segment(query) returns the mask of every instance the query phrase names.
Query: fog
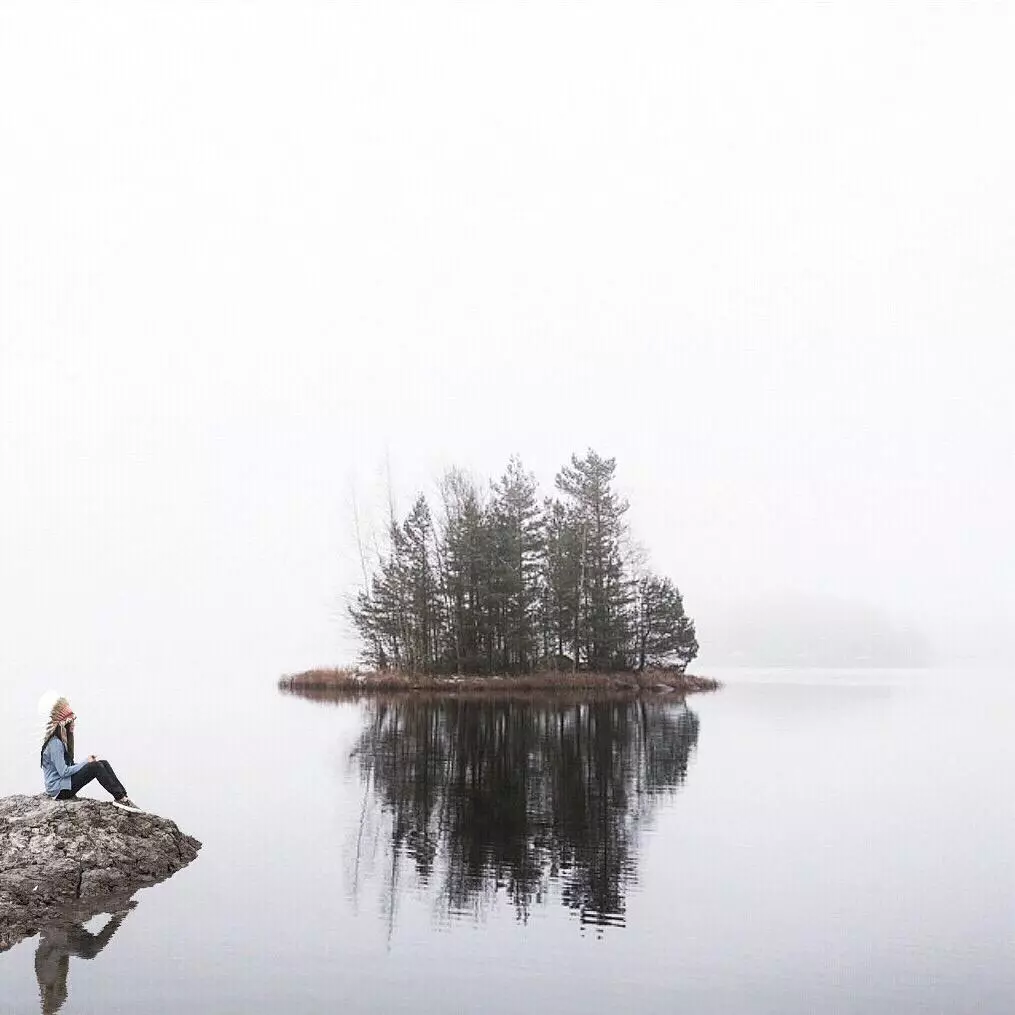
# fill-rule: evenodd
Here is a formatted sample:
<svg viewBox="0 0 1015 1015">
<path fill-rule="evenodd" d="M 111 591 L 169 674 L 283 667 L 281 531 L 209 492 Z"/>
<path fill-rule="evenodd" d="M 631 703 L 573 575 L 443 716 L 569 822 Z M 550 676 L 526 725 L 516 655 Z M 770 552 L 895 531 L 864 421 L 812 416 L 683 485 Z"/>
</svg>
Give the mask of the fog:
<svg viewBox="0 0 1015 1015">
<path fill-rule="evenodd" d="M 0 14 L 0 684 L 6 704 L 102 678 L 117 687 L 210 678 L 261 683 L 280 672 L 355 658 L 342 604 L 360 577 L 351 504 L 368 530 L 380 523 L 389 484 L 400 507 L 453 464 L 492 477 L 516 451 L 549 493 L 559 465 L 589 446 L 614 457 L 632 528 L 658 570 L 675 578 L 699 627 L 702 673 L 714 661 L 770 662 L 795 650 L 794 617 L 820 629 L 859 622 L 900 634 L 904 661 L 1011 658 L 1015 417 L 1009 408 L 1015 248 L 1015 18 L 1004 5 L 587 5 L 557 9 L 508 5 L 131 4 L 6 5 Z M 773 615 L 763 645 L 742 632 Z"/>
</svg>

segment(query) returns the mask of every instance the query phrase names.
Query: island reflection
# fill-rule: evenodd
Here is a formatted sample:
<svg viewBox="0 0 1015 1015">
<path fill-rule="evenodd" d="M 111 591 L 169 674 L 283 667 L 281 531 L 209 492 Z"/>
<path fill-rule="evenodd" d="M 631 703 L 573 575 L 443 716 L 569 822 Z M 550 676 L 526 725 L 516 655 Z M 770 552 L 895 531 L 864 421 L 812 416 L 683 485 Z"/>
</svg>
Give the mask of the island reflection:
<svg viewBox="0 0 1015 1015">
<path fill-rule="evenodd" d="M 365 841 L 379 838 L 389 857 L 385 866 L 391 920 L 407 865 L 449 915 L 483 913 L 501 892 L 511 901 L 519 920 L 526 921 L 533 907 L 557 898 L 586 926 L 624 925 L 626 892 L 636 879 L 638 836 L 659 800 L 683 784 L 700 729 L 697 715 L 680 700 L 635 698 L 571 701 L 555 699 L 421 698 L 407 697 L 369 702 L 364 727 L 352 754 L 364 787 L 364 804 L 354 850 L 353 891 L 358 892 Z"/>
</svg>

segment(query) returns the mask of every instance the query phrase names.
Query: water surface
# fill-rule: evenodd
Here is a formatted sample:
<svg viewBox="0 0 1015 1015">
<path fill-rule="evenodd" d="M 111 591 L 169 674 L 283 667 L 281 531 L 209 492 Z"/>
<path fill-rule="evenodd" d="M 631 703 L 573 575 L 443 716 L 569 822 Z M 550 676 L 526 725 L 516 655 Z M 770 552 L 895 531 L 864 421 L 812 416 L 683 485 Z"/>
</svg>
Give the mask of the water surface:
<svg viewBox="0 0 1015 1015">
<path fill-rule="evenodd" d="M 675 700 L 400 700 L 331 704 L 280 696 L 269 686 L 192 695 L 166 695 L 151 719 L 149 745 L 110 752 L 131 792 L 205 842 L 198 861 L 162 885 L 144 891 L 108 932 L 101 919 L 75 933 L 31 939 L 0 956 L 0 1012 L 40 1012 L 40 976 L 64 975 L 67 1013 L 470 1011 L 921 1012 L 1009 1012 L 1015 1005 L 1015 754 L 1010 741 L 1015 698 L 1004 675 L 898 672 L 740 672 L 729 672 L 722 692 Z M 38 777 L 20 756 L 8 766 L 12 783 Z"/>
</svg>

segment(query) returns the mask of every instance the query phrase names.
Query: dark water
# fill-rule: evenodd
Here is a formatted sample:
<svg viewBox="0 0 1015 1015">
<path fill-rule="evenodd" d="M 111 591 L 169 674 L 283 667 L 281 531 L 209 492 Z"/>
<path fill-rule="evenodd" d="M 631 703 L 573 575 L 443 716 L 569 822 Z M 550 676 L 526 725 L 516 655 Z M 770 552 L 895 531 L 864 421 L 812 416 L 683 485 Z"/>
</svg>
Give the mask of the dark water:
<svg viewBox="0 0 1015 1015">
<path fill-rule="evenodd" d="M 1015 698 L 1004 675 L 921 673 L 740 673 L 729 673 L 724 691 L 687 700 L 394 700 L 366 703 L 317 703 L 264 692 L 167 696 L 148 731 L 163 751 L 124 748 L 115 760 L 132 794 L 206 843 L 197 861 L 170 881 L 138 894 L 136 907 L 114 918 L 28 940 L 0 956 L 0 1013 L 41 1011 L 40 988 L 61 1012 L 578 1012 L 1007 1012 L 1015 1010 L 1015 756 L 1011 743 Z M 37 776 L 17 759 L 7 766 L 12 782 Z"/>
</svg>

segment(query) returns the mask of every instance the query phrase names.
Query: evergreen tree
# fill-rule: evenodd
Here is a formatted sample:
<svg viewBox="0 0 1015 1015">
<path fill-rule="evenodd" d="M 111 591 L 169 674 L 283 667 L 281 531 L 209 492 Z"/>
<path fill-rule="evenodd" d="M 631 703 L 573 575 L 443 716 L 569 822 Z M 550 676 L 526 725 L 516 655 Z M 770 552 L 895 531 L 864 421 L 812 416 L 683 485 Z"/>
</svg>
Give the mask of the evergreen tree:
<svg viewBox="0 0 1015 1015">
<path fill-rule="evenodd" d="M 540 562 L 543 546 L 542 517 L 536 497 L 535 477 L 524 471 L 518 457 L 513 455 L 502 478 L 493 484 L 491 518 L 495 549 L 494 576 L 495 600 L 501 627 L 500 645 L 503 669 L 507 672 L 525 672 L 532 668 L 536 657 L 535 620 Z"/>
<path fill-rule="evenodd" d="M 404 546 L 404 538 L 400 528 L 393 520 L 389 530 L 388 554 L 381 556 L 369 589 L 360 592 L 350 610 L 354 625 L 364 641 L 364 661 L 382 670 L 392 666 L 396 669 L 406 668 L 409 664 L 406 652 L 407 624 L 402 582 Z"/>
<path fill-rule="evenodd" d="M 403 564 L 401 572 L 402 594 L 406 607 L 406 637 L 410 669 L 430 673 L 434 668 L 436 633 L 441 620 L 436 599 L 435 553 L 432 547 L 432 520 L 425 497 L 420 495 L 403 525 L 404 545 Z"/>
<path fill-rule="evenodd" d="M 636 657 L 634 663 L 638 671 L 644 670 L 646 665 L 657 666 L 674 665 L 682 672 L 697 653 L 698 648 L 693 621 L 685 614 L 681 594 L 670 579 L 648 574 L 637 583 L 635 618 L 635 637 Z"/>
<path fill-rule="evenodd" d="M 426 498 L 420 495 L 401 524 L 391 511 L 387 542 L 368 581 L 349 608 L 351 619 L 363 642 L 363 659 L 376 668 L 428 673 L 522 673 L 538 666 L 620 670 L 667 664 L 683 670 L 698 650 L 695 630 L 673 581 L 642 572 L 637 555 L 631 554 L 624 517 L 629 505 L 612 490 L 616 462 L 590 451 L 583 457 L 574 456 L 555 478 L 563 499 L 537 500 L 535 479 L 514 456 L 485 503 L 475 483 L 458 470 L 448 472 L 439 486 L 444 509 L 436 528 Z"/>
<path fill-rule="evenodd" d="M 461 472 L 453 469 L 446 474 L 441 484 L 441 491 L 445 512 L 440 542 L 443 548 L 443 584 L 449 629 L 447 639 L 449 650 L 448 667 L 459 673 L 475 673 L 481 670 L 485 625 L 482 579 L 487 553 L 488 534 L 485 511 L 475 484 Z"/>
<path fill-rule="evenodd" d="M 543 654 L 550 668 L 556 669 L 565 664 L 567 654 L 571 655 L 570 668 L 576 668 L 580 640 L 576 633 L 580 612 L 581 545 L 578 526 L 572 512 L 559 500 L 546 500 L 544 504 L 545 536 L 540 586 L 541 600 L 540 616 L 542 632 Z"/>
<path fill-rule="evenodd" d="M 570 466 L 566 466 L 557 474 L 556 487 L 572 500 L 573 520 L 581 547 L 580 606 L 576 621 L 576 634 L 586 665 L 592 670 L 606 670 L 621 664 L 627 640 L 630 587 L 623 568 L 621 548 L 626 529 L 623 519 L 629 504 L 617 496 L 611 488 L 616 466 L 615 458 L 605 459 L 590 449 L 583 459 L 573 454 Z"/>
</svg>

